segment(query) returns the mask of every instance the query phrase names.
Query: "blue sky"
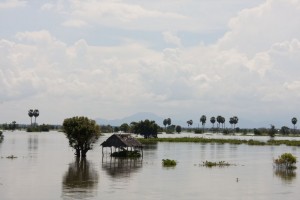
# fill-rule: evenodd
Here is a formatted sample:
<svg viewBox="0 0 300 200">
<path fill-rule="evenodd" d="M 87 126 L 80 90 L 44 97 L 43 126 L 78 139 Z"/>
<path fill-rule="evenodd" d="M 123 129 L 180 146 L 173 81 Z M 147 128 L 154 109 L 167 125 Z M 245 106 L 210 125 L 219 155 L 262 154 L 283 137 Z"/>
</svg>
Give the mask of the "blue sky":
<svg viewBox="0 0 300 200">
<path fill-rule="evenodd" d="M 235 115 L 239 116 L 242 126 L 291 125 L 290 121 L 293 116 L 300 118 L 300 77 L 300 0 L 294 0 L 171 0 L 160 1 L 126 0 L 38 0 L 0 0 L 0 123 L 9 122 L 14 120 L 21 124 L 30 122 L 27 111 L 36 108 L 40 110 L 39 123 L 62 123 L 63 119 L 77 115 L 83 115 L 93 118 L 100 117 L 110 119 L 121 118 L 139 112 L 152 112 L 160 116 L 184 121 L 191 119 L 198 122 L 201 115 L 213 116 L 222 115 L 227 118 Z"/>
</svg>

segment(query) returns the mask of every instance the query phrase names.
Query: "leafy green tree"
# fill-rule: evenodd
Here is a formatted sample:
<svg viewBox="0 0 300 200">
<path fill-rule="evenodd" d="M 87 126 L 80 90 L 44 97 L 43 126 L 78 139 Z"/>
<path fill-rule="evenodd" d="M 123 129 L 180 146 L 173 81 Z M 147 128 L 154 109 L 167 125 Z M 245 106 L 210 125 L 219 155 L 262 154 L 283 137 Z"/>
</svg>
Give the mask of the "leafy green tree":
<svg viewBox="0 0 300 200">
<path fill-rule="evenodd" d="M 31 119 L 31 127 L 32 125 L 32 117 L 35 115 L 33 113 L 35 112 L 31 109 L 28 111 L 28 115 Z"/>
<path fill-rule="evenodd" d="M 127 123 L 123 123 L 120 127 L 120 130 L 126 133 L 128 132 L 130 128 L 128 124 Z"/>
<path fill-rule="evenodd" d="M 294 116 L 291 120 L 291 121 L 294 126 L 294 134 L 296 131 L 296 127 L 295 126 L 297 122 L 297 118 L 295 117 Z"/>
<path fill-rule="evenodd" d="M 166 132 L 166 127 L 168 124 L 168 120 L 166 119 L 163 120 L 163 125 L 165 126 L 165 130 Z"/>
<path fill-rule="evenodd" d="M 179 134 L 182 130 L 181 126 L 177 125 L 179 126 L 176 126 L 176 132 Z"/>
<path fill-rule="evenodd" d="M 234 122 L 234 118 L 232 117 L 230 117 L 229 122 L 231 125 L 231 129 L 233 126 Z"/>
<path fill-rule="evenodd" d="M 289 135 L 290 131 L 290 129 L 288 127 L 284 126 L 282 126 L 280 130 L 281 134 L 285 135 Z"/>
<path fill-rule="evenodd" d="M 69 140 L 69 145 L 73 148 L 74 148 L 76 152 L 75 155 L 78 157 L 83 156 L 81 157 L 86 157 L 86 155 L 87 151 L 92 149 L 93 145 L 98 139 L 100 135 L 100 126 L 96 124 L 96 122 L 95 121 L 82 116 L 81 117 L 75 116 L 77 117 L 68 118 L 64 120 L 63 125 L 63 130 Z"/>
<path fill-rule="evenodd" d="M 204 115 L 202 115 L 200 119 L 200 122 L 202 123 L 203 133 L 204 131 L 206 120 L 206 116 Z"/>
<path fill-rule="evenodd" d="M 276 130 L 274 125 L 271 125 L 271 127 L 268 132 L 268 135 L 271 137 L 275 137 L 276 131 Z"/>
<path fill-rule="evenodd" d="M 217 116 L 216 121 L 217 119 L 218 127 L 219 128 L 222 121 L 222 116 L 218 115 L 220 116 Z"/>
<path fill-rule="evenodd" d="M 156 121 L 151 121 L 147 119 L 146 120 L 138 122 L 135 126 L 135 131 L 136 133 L 141 135 L 145 137 L 143 138 L 157 137 L 157 135 L 159 127 L 155 122 Z"/>
</svg>

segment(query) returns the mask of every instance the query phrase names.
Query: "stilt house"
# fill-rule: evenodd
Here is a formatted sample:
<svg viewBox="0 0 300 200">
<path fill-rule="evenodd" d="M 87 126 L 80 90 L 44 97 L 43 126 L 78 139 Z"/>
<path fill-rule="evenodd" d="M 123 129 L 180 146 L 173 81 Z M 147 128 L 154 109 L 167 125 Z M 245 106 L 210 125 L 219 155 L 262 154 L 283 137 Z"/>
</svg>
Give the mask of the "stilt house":
<svg viewBox="0 0 300 200">
<path fill-rule="evenodd" d="M 102 148 L 102 153 L 104 147 L 110 147 L 111 149 L 111 154 L 112 152 L 112 147 L 114 147 L 115 151 L 126 150 L 130 151 L 137 150 L 141 151 L 142 153 L 143 147 L 143 146 L 139 141 L 134 138 L 129 134 L 114 134 L 111 136 L 105 141 L 101 144 Z"/>
</svg>

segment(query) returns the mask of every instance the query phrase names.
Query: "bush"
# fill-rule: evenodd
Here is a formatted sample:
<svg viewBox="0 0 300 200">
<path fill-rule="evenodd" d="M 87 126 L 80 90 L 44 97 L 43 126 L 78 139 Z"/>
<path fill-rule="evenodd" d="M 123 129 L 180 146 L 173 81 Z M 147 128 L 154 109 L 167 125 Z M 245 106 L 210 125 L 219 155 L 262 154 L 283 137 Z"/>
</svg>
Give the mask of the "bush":
<svg viewBox="0 0 300 200">
<path fill-rule="evenodd" d="M 254 129 L 254 135 L 258 136 L 262 135 L 261 131 L 258 129 Z"/>
<path fill-rule="evenodd" d="M 140 152 L 136 151 L 132 151 L 122 150 L 124 151 L 115 152 L 111 154 L 111 157 L 127 158 L 136 158 L 141 157 L 141 156 Z"/>
<path fill-rule="evenodd" d="M 0 131 L 0 141 L 1 143 L 4 137 L 2 131 Z"/>
<path fill-rule="evenodd" d="M 212 167 L 219 166 L 220 167 L 228 166 L 232 165 L 224 161 L 214 162 L 209 161 L 205 161 L 204 163 L 203 161 L 203 166 L 208 167 Z"/>
<path fill-rule="evenodd" d="M 178 163 L 174 160 L 167 159 L 163 159 L 162 162 L 163 166 L 166 167 L 170 167 L 178 165 L 176 164 Z"/>
<path fill-rule="evenodd" d="M 296 169 L 296 166 L 295 165 L 297 161 L 297 158 L 290 153 L 285 153 L 281 155 L 276 159 L 275 158 L 274 163 L 277 169 L 282 169 L 287 170 Z"/>
</svg>

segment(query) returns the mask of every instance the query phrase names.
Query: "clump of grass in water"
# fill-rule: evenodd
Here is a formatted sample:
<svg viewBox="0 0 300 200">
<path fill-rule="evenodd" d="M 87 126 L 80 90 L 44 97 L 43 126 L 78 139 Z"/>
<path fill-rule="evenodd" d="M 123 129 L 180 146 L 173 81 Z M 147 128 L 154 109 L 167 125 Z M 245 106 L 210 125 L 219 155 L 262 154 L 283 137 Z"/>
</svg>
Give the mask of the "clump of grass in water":
<svg viewBox="0 0 300 200">
<path fill-rule="evenodd" d="M 229 163 L 224 161 L 214 162 L 208 161 L 204 161 L 202 166 L 209 167 L 214 167 L 218 166 L 219 167 L 223 167 L 233 165 Z"/>
<path fill-rule="evenodd" d="M 166 167 L 172 167 L 177 165 L 177 162 L 174 160 L 167 159 L 163 159 L 162 162 L 163 166 Z"/>
<path fill-rule="evenodd" d="M 18 158 L 16 156 L 12 155 L 5 157 L 9 159 L 13 159 Z"/>
</svg>

